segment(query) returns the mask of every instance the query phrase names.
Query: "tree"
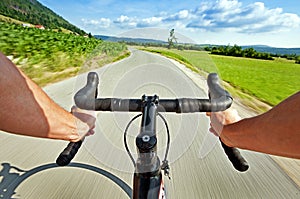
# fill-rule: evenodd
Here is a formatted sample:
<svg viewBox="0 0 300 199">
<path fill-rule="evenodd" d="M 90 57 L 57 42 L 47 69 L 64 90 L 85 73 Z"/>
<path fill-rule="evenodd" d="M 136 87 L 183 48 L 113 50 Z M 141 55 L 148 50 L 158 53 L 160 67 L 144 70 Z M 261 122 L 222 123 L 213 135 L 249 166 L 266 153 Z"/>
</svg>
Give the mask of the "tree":
<svg viewBox="0 0 300 199">
<path fill-rule="evenodd" d="M 229 55 L 232 56 L 238 56 L 236 57 L 242 56 L 242 47 L 239 46 L 235 44 L 234 46 L 229 49 Z"/>
<path fill-rule="evenodd" d="M 245 56 L 249 58 L 255 58 L 257 54 L 257 52 L 253 49 L 255 48 L 250 47 L 252 48 L 248 48 L 244 50 L 245 52 Z"/>
<path fill-rule="evenodd" d="M 170 35 L 168 39 L 168 47 L 169 49 L 174 46 L 174 42 L 173 42 L 174 40 L 177 44 L 177 38 L 175 36 L 175 31 L 173 28 L 170 32 Z"/>
<path fill-rule="evenodd" d="M 298 56 L 294 59 L 296 59 L 295 63 L 298 64 L 300 64 L 300 56 Z"/>
</svg>

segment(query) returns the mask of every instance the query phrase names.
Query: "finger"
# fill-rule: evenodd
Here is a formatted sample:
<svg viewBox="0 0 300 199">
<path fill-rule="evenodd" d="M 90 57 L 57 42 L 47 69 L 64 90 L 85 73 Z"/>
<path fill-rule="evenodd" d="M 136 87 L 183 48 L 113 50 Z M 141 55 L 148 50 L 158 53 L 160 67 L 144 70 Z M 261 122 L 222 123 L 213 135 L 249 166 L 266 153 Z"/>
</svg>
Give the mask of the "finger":
<svg viewBox="0 0 300 199">
<path fill-rule="evenodd" d="M 74 113 L 77 109 L 77 107 L 73 105 L 71 108 L 71 111 L 69 112 Z"/>
<path fill-rule="evenodd" d="M 211 116 L 211 112 L 206 112 L 206 116 L 210 116 L 209 117 Z"/>
<path fill-rule="evenodd" d="M 209 131 L 216 136 L 219 137 L 219 134 L 212 128 L 210 128 Z"/>
<path fill-rule="evenodd" d="M 82 113 L 90 115 L 94 117 L 96 117 L 97 113 L 96 115 L 96 111 L 87 110 L 78 108 L 79 107 L 73 106 L 71 108 L 71 113 Z"/>
<path fill-rule="evenodd" d="M 81 112 L 74 112 L 73 115 L 85 122 L 87 123 L 94 124 L 94 123 L 96 119 L 95 117 L 89 114 Z"/>
<path fill-rule="evenodd" d="M 90 135 L 94 135 L 95 133 L 95 131 L 94 130 L 90 130 L 89 133 Z"/>
<path fill-rule="evenodd" d="M 90 136 L 95 134 L 95 131 L 94 130 L 90 130 L 85 136 Z"/>
</svg>

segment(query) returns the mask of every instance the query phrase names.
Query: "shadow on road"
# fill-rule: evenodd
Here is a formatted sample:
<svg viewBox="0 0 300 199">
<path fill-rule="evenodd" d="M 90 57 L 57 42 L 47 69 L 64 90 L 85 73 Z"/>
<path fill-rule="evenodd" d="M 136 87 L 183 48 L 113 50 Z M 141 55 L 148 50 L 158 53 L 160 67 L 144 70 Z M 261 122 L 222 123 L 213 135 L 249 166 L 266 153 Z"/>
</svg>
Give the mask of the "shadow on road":
<svg viewBox="0 0 300 199">
<path fill-rule="evenodd" d="M 2 169 L 0 172 L 0 198 L 7 199 L 12 199 L 12 198 L 15 193 L 16 188 L 25 180 L 31 176 L 39 172 L 50 169 L 55 168 L 59 168 L 58 164 L 52 163 L 39 166 L 27 171 L 25 171 L 21 169 L 14 166 L 10 165 L 10 163 L 2 163 Z M 111 180 L 115 183 L 131 198 L 132 193 L 132 189 L 122 180 L 116 176 L 104 170 L 90 165 L 79 163 L 72 163 L 67 166 L 67 167 L 71 167 L 87 169 L 88 170 L 93 171 L 106 177 Z"/>
</svg>

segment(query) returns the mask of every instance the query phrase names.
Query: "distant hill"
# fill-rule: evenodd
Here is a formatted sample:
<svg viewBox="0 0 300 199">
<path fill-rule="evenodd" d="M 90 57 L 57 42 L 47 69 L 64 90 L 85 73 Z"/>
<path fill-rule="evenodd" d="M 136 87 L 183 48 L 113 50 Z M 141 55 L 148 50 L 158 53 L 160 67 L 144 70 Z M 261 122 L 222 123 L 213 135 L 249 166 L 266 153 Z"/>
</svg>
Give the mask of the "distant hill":
<svg viewBox="0 0 300 199">
<path fill-rule="evenodd" d="M 109 41 L 116 42 L 120 42 L 124 41 L 126 42 L 143 43 L 167 43 L 167 42 L 159 40 L 150 39 L 136 38 L 120 37 L 111 36 L 99 35 L 94 35 L 95 38 L 104 40 Z"/>
<path fill-rule="evenodd" d="M 292 54 L 300 55 L 300 48 L 277 48 L 268 46 L 260 45 L 254 45 L 252 46 L 242 46 L 243 49 L 250 48 L 252 47 L 254 49 L 258 52 L 262 52 L 274 54 L 283 55 L 294 55 Z"/>
<path fill-rule="evenodd" d="M 58 29 L 63 28 L 82 35 L 86 33 L 84 31 L 71 24 L 60 16 L 58 15 L 48 8 L 44 6 L 36 0 L 0 0 L 0 14 L 23 22 L 32 24 L 37 25 L 42 25 L 46 28 L 53 29 Z"/>
<path fill-rule="evenodd" d="M 283 55 L 292 55 L 297 54 L 295 55 L 300 55 L 300 48 L 277 48 L 264 45 L 248 45 L 246 46 L 242 46 L 241 45 L 242 49 L 251 48 L 255 49 L 258 52 L 262 52 L 274 54 Z M 143 44 L 147 43 L 158 44 L 167 44 L 167 42 L 165 41 L 151 39 L 135 38 L 120 37 L 101 35 L 95 35 L 94 37 L 98 39 L 107 40 L 107 41 L 120 42 L 124 41 L 128 43 L 132 42 L 135 43 Z M 189 45 L 193 45 L 204 49 L 206 47 L 220 46 L 221 45 L 205 44 L 187 44 Z"/>
</svg>

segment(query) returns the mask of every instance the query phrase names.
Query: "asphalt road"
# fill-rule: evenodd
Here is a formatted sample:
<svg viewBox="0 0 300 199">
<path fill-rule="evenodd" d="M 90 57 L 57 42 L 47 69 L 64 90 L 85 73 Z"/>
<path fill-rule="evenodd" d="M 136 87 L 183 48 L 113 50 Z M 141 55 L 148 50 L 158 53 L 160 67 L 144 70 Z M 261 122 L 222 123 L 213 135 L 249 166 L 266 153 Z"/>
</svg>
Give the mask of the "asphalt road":
<svg viewBox="0 0 300 199">
<path fill-rule="evenodd" d="M 65 199 L 76 198 L 80 199 L 93 198 L 128 198 L 131 190 L 133 167 L 124 149 L 123 140 L 123 131 L 127 123 L 134 114 L 120 113 L 98 113 L 98 117 L 95 135 L 87 138 L 85 144 L 75 158 L 71 166 L 60 168 L 53 164 L 57 156 L 65 146 L 67 142 L 18 136 L 0 132 L 0 198 L 27 198 L 34 199 L 61 198 Z M 209 122 L 205 113 L 180 115 L 174 114 L 164 114 L 169 123 L 171 134 L 171 145 L 169 157 L 171 172 L 171 180 L 165 178 L 168 198 L 271 198 L 300 198 L 300 189 L 276 163 L 268 155 L 245 151 L 241 152 L 250 164 L 250 170 L 245 173 L 240 173 L 234 170 L 224 154 L 216 138 L 210 136 L 207 132 Z M 129 58 L 106 66 L 97 71 L 101 78 L 99 89 L 101 97 L 132 97 L 139 98 L 144 94 L 150 95 L 157 94 L 162 98 L 181 97 L 195 97 L 206 98 L 205 80 L 191 72 L 182 73 L 182 68 L 174 62 L 160 56 L 134 50 Z M 86 74 L 45 87 L 45 91 L 60 105 L 69 110 L 72 105 L 72 97 L 77 90 L 85 84 Z M 164 156 L 165 142 L 165 132 L 163 124 L 160 120 L 158 124 L 159 150 L 160 157 Z M 136 121 L 130 129 L 128 139 L 130 149 L 134 152 L 134 137 L 138 131 L 139 121 Z M 250 115 L 236 103 L 235 105 L 244 116 Z"/>
</svg>

